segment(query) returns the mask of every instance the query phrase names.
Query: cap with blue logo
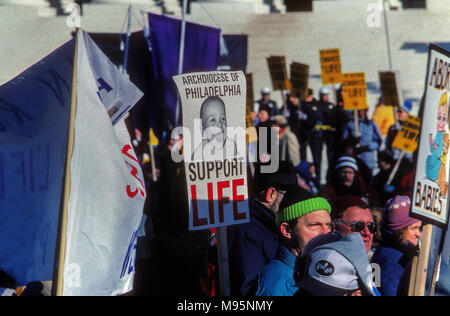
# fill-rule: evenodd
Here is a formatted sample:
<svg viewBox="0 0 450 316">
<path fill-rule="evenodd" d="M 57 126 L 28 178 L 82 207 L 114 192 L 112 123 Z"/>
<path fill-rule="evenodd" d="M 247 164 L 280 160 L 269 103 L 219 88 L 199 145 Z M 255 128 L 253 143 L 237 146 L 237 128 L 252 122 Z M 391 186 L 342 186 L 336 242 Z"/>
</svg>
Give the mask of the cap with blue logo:
<svg viewBox="0 0 450 316">
<path fill-rule="evenodd" d="M 302 276 L 298 282 L 298 286 L 316 296 L 342 296 L 360 289 L 364 296 L 375 296 L 373 289 L 372 274 L 372 270 L 368 260 L 365 246 L 360 234 L 354 233 L 331 242 L 312 247 L 307 245 L 304 250 L 302 257 L 306 264 L 304 272 Z M 310 242 L 318 244 L 313 238 Z"/>
</svg>

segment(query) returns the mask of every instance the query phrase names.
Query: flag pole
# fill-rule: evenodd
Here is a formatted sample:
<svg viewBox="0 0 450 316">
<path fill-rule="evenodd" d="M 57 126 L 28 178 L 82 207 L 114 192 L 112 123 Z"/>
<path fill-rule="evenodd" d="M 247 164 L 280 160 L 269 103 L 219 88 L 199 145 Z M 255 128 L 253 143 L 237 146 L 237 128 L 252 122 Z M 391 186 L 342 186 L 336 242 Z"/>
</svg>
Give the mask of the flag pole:
<svg viewBox="0 0 450 316">
<path fill-rule="evenodd" d="M 128 10 L 128 19 L 127 32 L 125 49 L 123 67 L 123 73 L 126 74 L 127 74 L 127 67 L 129 55 L 129 48 L 131 33 L 131 20 L 132 10 L 132 6 L 130 3 Z"/>
<path fill-rule="evenodd" d="M 220 292 L 221 296 L 229 297 L 231 293 L 229 271 L 228 245 L 227 240 L 227 226 L 223 227 L 217 227 L 217 245 L 218 257 L 219 279 L 219 284 Z"/>
<path fill-rule="evenodd" d="M 178 75 L 182 74 L 183 72 L 184 55 L 185 45 L 186 24 L 187 4 L 187 0 L 183 0 L 182 21 L 181 25 L 180 42 L 179 54 L 178 67 Z M 175 119 L 175 126 L 177 126 L 180 121 L 180 97 L 178 93 L 176 108 Z"/>
<path fill-rule="evenodd" d="M 393 69 L 392 59 L 391 48 L 389 32 L 388 23 L 388 19 L 386 7 L 386 0 L 382 0 L 383 11 L 384 15 L 385 35 L 386 35 L 387 49 L 388 58 L 389 66 L 390 71 L 394 70 Z"/>
<path fill-rule="evenodd" d="M 54 271 L 52 289 L 52 296 L 62 296 L 63 288 L 64 267 L 66 244 L 66 232 L 68 216 L 68 208 L 70 191 L 71 173 L 70 175 L 71 166 L 71 162 L 74 146 L 74 137 L 75 121 L 77 102 L 77 69 L 79 28 L 76 28 L 74 37 L 75 45 L 73 65 L 72 87 L 71 96 L 71 105 L 69 122 L 68 139 L 65 166 L 63 187 L 61 201 L 56 249 Z"/>
</svg>

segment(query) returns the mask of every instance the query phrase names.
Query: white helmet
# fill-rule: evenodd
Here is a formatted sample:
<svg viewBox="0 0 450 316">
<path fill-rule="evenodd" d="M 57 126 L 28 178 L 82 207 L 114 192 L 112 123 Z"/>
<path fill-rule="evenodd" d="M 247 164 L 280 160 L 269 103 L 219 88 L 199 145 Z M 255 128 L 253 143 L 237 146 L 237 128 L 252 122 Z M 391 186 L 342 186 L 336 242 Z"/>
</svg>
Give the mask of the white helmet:
<svg viewBox="0 0 450 316">
<path fill-rule="evenodd" d="M 271 93 L 271 92 L 270 88 L 266 87 L 265 87 L 261 89 L 261 94 L 266 95 Z"/>
<path fill-rule="evenodd" d="M 319 92 L 321 96 L 322 95 L 328 95 L 330 94 L 330 90 L 326 87 L 322 87 Z"/>
</svg>

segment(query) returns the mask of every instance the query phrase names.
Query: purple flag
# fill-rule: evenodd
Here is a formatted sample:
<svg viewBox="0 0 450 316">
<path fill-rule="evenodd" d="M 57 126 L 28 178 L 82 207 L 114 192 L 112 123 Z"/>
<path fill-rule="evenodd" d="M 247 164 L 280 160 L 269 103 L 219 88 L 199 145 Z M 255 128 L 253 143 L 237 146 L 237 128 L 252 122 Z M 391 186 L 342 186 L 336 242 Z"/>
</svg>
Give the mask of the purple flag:
<svg viewBox="0 0 450 316">
<path fill-rule="evenodd" d="M 175 84 L 172 79 L 173 76 L 178 74 L 178 67 L 180 47 L 181 24 L 181 20 L 155 14 L 149 13 L 149 23 L 153 65 L 155 77 L 158 84 L 159 98 L 155 95 L 156 99 L 161 100 L 159 107 L 163 116 L 164 122 L 168 121 L 175 123 L 176 119 L 175 116 L 177 100 L 177 90 Z M 205 26 L 187 22 L 184 54 L 183 73 L 206 71 L 212 71 L 216 70 L 219 62 L 220 44 L 220 29 Z"/>
</svg>

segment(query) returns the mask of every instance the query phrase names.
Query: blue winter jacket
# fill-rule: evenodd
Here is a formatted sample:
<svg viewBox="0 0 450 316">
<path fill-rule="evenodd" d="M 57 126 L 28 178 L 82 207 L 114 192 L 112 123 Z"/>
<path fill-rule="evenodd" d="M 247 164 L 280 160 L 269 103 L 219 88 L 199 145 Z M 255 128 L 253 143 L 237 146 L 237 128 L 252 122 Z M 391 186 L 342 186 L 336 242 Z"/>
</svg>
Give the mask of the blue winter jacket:
<svg viewBox="0 0 450 316">
<path fill-rule="evenodd" d="M 381 243 L 377 248 L 371 259 L 371 263 L 375 263 L 380 266 L 381 274 L 380 280 L 382 285 L 379 289 L 382 296 L 397 296 L 399 285 L 403 274 L 412 261 L 413 257 L 408 252 L 414 247 L 411 243 L 407 246 L 401 245 L 394 241 L 393 233 L 384 230 Z"/>
<path fill-rule="evenodd" d="M 382 136 L 380 132 L 378 126 L 371 120 L 365 119 L 359 121 L 360 146 L 363 147 L 367 146 L 367 151 L 358 154 L 358 158 L 359 158 L 372 170 L 376 168 L 375 152 L 373 151 L 377 151 L 382 143 Z M 344 140 L 351 137 L 355 137 L 355 124 L 354 120 L 347 123 L 342 135 L 342 139 Z"/>
<path fill-rule="evenodd" d="M 296 259 L 297 257 L 292 254 L 285 246 L 280 246 L 276 255 L 275 259 L 274 259 L 264 267 L 258 278 L 258 288 L 255 296 L 293 296 L 299 289 L 294 279 L 294 271 Z"/>
<path fill-rule="evenodd" d="M 257 287 L 257 279 L 258 275 L 269 262 L 274 259 L 280 244 L 274 215 L 265 207 L 255 200 L 250 201 L 250 223 L 231 226 L 228 227 L 228 242 L 231 291 L 233 296 L 247 296 L 255 294 Z"/>
</svg>

